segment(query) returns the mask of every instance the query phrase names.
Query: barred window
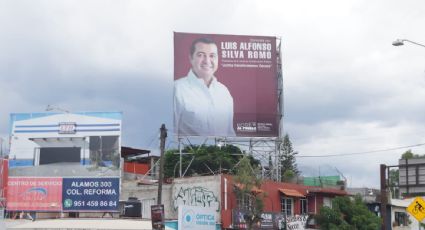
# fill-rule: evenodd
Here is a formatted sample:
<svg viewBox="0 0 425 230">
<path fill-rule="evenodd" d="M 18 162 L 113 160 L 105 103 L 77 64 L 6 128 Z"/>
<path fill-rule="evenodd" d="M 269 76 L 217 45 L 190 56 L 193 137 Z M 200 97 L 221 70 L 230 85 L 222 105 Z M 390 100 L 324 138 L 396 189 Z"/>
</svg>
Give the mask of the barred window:
<svg viewBox="0 0 425 230">
<path fill-rule="evenodd" d="M 237 205 L 240 210 L 250 210 L 252 206 L 252 202 L 249 195 L 247 194 L 243 194 L 239 197 L 237 197 Z"/>
<path fill-rule="evenodd" d="M 307 199 L 300 199 L 300 211 L 301 213 L 299 214 L 308 214 L 308 206 Z"/>
<path fill-rule="evenodd" d="M 408 226 L 408 217 L 406 213 L 404 212 L 395 212 L 395 222 L 396 226 Z"/>
<path fill-rule="evenodd" d="M 281 199 L 281 212 L 287 216 L 292 216 L 293 214 L 293 199 L 291 198 L 282 196 Z"/>
</svg>

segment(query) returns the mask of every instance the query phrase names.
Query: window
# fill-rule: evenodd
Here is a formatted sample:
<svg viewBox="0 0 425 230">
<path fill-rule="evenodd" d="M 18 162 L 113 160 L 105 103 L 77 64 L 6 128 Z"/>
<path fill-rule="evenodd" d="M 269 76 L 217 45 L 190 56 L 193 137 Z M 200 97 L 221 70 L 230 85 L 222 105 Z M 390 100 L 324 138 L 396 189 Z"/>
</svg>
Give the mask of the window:
<svg viewBox="0 0 425 230">
<path fill-rule="evenodd" d="M 332 199 L 328 197 L 324 197 L 323 200 L 323 206 L 332 208 Z"/>
<path fill-rule="evenodd" d="M 293 214 L 293 199 L 291 198 L 285 197 L 281 197 L 281 211 L 282 213 L 287 215 L 288 216 L 292 216 Z"/>
<path fill-rule="evenodd" d="M 307 199 L 300 199 L 300 214 L 308 214 L 308 208 Z"/>
<path fill-rule="evenodd" d="M 251 208 L 251 200 L 249 195 L 247 194 L 243 194 L 239 197 L 238 195 L 237 200 L 237 205 L 240 210 L 250 210 Z"/>
<path fill-rule="evenodd" d="M 395 220 L 394 222 L 395 226 L 408 226 L 408 217 L 406 213 L 404 212 L 395 212 Z"/>
</svg>

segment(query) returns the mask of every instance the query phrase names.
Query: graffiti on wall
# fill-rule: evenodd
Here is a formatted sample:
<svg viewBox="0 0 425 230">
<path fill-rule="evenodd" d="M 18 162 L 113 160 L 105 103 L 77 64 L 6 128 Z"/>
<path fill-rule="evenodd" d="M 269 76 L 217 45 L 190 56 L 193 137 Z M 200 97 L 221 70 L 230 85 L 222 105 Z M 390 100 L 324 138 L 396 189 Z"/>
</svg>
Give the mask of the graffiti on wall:
<svg viewBox="0 0 425 230">
<path fill-rule="evenodd" d="M 205 188 L 194 186 L 196 187 L 191 187 L 185 188 L 181 187 L 177 189 L 174 195 L 174 209 L 177 210 L 179 205 L 193 206 L 213 208 L 218 212 L 220 210 L 219 207 L 219 202 L 217 196 L 211 191 Z"/>
</svg>

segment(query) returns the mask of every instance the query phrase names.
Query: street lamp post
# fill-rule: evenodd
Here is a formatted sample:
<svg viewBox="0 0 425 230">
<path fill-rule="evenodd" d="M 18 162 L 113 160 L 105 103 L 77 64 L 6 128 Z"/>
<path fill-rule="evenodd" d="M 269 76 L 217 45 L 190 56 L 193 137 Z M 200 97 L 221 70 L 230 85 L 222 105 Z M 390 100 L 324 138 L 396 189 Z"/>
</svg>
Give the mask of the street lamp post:
<svg viewBox="0 0 425 230">
<path fill-rule="evenodd" d="M 404 45 L 404 42 L 409 42 L 416 45 L 421 46 L 425 48 L 425 45 L 420 43 L 415 42 L 407 39 L 398 39 L 392 42 L 393 47 L 394 46 L 400 46 Z"/>
<path fill-rule="evenodd" d="M 381 165 L 381 190 L 381 213 L 383 221 L 382 229 L 386 229 L 385 223 L 387 218 L 385 212 L 386 214 L 386 205 L 388 200 L 387 195 L 387 186 L 385 182 L 385 173 L 387 166 L 382 164 Z M 394 46 L 400 46 L 404 45 L 404 42 L 409 42 L 411 43 L 425 48 L 425 45 L 420 43 L 415 42 L 407 39 L 397 39 L 391 43 Z M 420 224 L 420 222 L 418 222 L 419 224 L 419 229 L 421 229 Z M 382 194 L 383 192 L 384 194 L 383 196 Z"/>
</svg>

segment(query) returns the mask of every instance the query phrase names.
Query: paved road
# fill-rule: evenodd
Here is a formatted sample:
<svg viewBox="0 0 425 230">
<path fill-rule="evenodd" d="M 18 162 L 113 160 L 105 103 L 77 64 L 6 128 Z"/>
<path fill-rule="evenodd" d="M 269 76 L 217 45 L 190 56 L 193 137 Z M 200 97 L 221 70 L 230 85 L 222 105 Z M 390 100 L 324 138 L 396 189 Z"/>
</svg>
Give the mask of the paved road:
<svg viewBox="0 0 425 230">
<path fill-rule="evenodd" d="M 34 229 L 34 230 L 47 229 L 51 230 L 56 229 L 62 229 L 60 230 L 70 229 L 101 230 L 109 230 L 113 229 L 118 230 L 151 230 L 151 220 L 136 220 L 114 219 L 64 219 L 42 220 L 37 220 L 33 222 L 28 220 L 14 220 L 6 219 L 0 225 L 0 230 L 7 229 L 21 229 L 25 230 Z M 5 225 L 5 228 L 1 225 Z"/>
</svg>

